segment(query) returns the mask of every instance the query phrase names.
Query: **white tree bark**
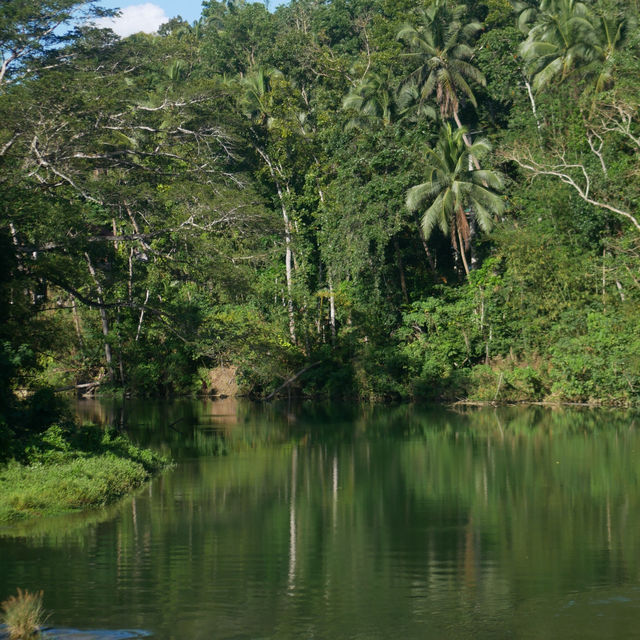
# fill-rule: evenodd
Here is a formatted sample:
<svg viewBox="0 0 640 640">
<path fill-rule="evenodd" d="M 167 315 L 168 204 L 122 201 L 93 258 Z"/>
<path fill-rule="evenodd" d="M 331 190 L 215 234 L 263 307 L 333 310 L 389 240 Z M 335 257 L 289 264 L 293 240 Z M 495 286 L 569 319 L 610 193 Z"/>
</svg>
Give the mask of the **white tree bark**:
<svg viewBox="0 0 640 640">
<path fill-rule="evenodd" d="M 293 288 L 292 265 L 293 261 L 292 238 L 292 227 L 285 202 L 283 190 L 281 184 L 281 172 L 274 165 L 270 158 L 263 150 L 256 146 L 255 148 L 258 153 L 263 159 L 267 165 L 275 184 L 281 207 L 284 222 L 285 242 L 285 269 L 288 299 L 287 305 L 289 320 L 289 330 L 292 343 L 296 345 L 296 334 L 295 319 L 293 297 Z"/>
<path fill-rule="evenodd" d="M 640 220 L 630 212 L 617 206 L 593 197 L 591 193 L 591 178 L 584 164 L 568 162 L 563 153 L 557 154 L 555 163 L 545 163 L 535 160 L 531 154 L 527 151 L 520 153 L 514 152 L 507 154 L 506 158 L 515 162 L 522 168 L 531 174 L 532 178 L 544 176 L 555 177 L 571 187 L 582 200 L 598 208 L 604 209 L 623 217 L 629 221 L 638 232 L 640 232 Z M 580 180 L 574 174 L 582 175 Z"/>
<path fill-rule="evenodd" d="M 113 370 L 112 353 L 108 335 L 109 333 L 109 325 L 108 316 L 105 308 L 102 305 L 99 310 L 100 314 L 102 330 L 104 338 L 104 346 L 106 362 L 110 377 L 113 378 L 114 373 Z M 89 254 L 85 251 L 85 257 L 89 271 L 95 284 L 98 293 L 97 300 L 100 305 L 104 304 L 103 290 L 98 279 Z"/>
</svg>

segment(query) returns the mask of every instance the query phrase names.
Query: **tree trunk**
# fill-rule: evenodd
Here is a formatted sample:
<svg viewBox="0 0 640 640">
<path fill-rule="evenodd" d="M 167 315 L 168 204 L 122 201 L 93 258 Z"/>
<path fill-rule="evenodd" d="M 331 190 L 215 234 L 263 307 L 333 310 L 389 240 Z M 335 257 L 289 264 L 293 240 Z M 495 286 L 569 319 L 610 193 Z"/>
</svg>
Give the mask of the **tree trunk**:
<svg viewBox="0 0 640 640">
<path fill-rule="evenodd" d="M 145 307 L 148 301 L 150 295 L 150 291 L 148 288 L 146 291 L 146 295 L 144 303 L 140 311 L 140 313 L 138 325 L 135 339 L 136 343 L 139 339 L 141 332 L 144 317 Z"/>
<path fill-rule="evenodd" d="M 105 358 L 110 380 L 114 379 L 114 374 L 112 358 L 112 352 L 108 337 L 109 333 L 109 324 L 107 312 L 105 308 L 101 306 L 99 310 L 100 314 L 104 342 Z M 89 254 L 85 251 L 85 256 L 89 271 L 95 284 L 98 293 L 97 300 L 100 305 L 104 305 L 103 290 L 100 284 L 90 258 Z"/>
<path fill-rule="evenodd" d="M 285 258 L 285 266 L 288 297 L 287 304 L 290 336 L 293 344 L 296 344 L 296 335 L 293 296 L 292 267 L 293 256 L 292 247 L 292 233 L 291 224 L 285 202 L 281 184 L 273 164 L 269 156 L 259 147 L 254 145 L 254 147 L 258 153 L 263 159 L 267 165 L 274 181 L 281 206 L 282 215 L 284 220 L 285 240 L 286 253 Z"/>
<path fill-rule="evenodd" d="M 85 348 L 84 347 L 84 343 L 81 322 L 79 315 L 75 298 L 71 297 L 72 309 L 72 314 L 77 337 L 78 339 L 78 343 L 81 349 Z"/>
<path fill-rule="evenodd" d="M 463 240 L 461 234 L 460 229 L 456 224 L 456 229 L 458 238 L 459 248 L 459 253 L 461 257 L 465 271 L 466 275 L 468 276 L 470 272 L 465 253 L 465 249 Z"/>
<path fill-rule="evenodd" d="M 531 86 L 525 74 L 521 71 L 524 78 L 524 82 L 529 98 L 531 105 L 533 115 L 536 122 L 537 127 L 538 131 L 542 130 L 540 122 L 538 118 L 536 105 L 534 97 Z"/>
<path fill-rule="evenodd" d="M 336 335 L 336 312 L 335 299 L 332 278 L 329 272 L 328 277 L 330 309 L 330 323 L 332 343 L 335 345 Z"/>
<path fill-rule="evenodd" d="M 470 241 L 471 249 L 471 253 L 472 269 L 477 268 L 477 260 L 475 254 L 474 241 L 476 233 L 475 215 L 471 215 L 471 237 Z M 469 170 L 472 170 L 472 163 L 479 172 L 481 169 L 478 160 L 471 153 L 469 156 Z M 458 112 L 456 107 L 453 114 L 454 119 L 459 129 L 464 128 L 459 118 Z M 469 273 L 469 269 L 466 262 L 464 247 L 461 245 L 461 253 L 467 276 Z M 467 147 L 471 149 L 471 139 L 464 133 L 463 139 Z M 488 187 L 487 183 L 483 181 L 484 188 Z"/>
<path fill-rule="evenodd" d="M 403 298 L 405 304 L 409 304 L 409 299 L 407 285 L 405 275 L 404 267 L 401 254 L 400 249 L 399 243 L 397 237 L 394 237 L 394 247 L 396 252 L 396 256 L 400 277 L 400 281 Z"/>
<path fill-rule="evenodd" d="M 330 315 L 330 324 L 332 343 L 335 346 L 336 336 L 336 311 L 335 300 L 332 277 L 329 267 L 327 270 L 327 279 L 329 287 Z M 324 204 L 324 194 L 322 189 L 318 186 L 318 192 L 321 203 Z"/>
<path fill-rule="evenodd" d="M 290 224 L 284 204 L 282 207 L 283 215 L 285 223 L 285 234 L 286 252 L 285 261 L 286 277 L 288 297 L 287 304 L 289 320 L 289 326 L 290 336 L 293 344 L 296 344 L 296 336 L 294 310 L 293 300 L 292 265 L 291 232 Z"/>
</svg>

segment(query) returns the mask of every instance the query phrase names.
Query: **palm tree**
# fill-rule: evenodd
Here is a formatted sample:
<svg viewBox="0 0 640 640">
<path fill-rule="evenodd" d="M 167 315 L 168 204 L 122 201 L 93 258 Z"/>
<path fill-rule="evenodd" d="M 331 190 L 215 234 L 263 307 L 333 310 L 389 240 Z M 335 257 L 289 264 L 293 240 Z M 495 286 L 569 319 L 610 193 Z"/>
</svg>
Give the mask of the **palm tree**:
<svg viewBox="0 0 640 640">
<path fill-rule="evenodd" d="M 451 125 L 447 124 L 441 130 L 440 137 L 435 150 L 428 149 L 427 181 L 413 187 L 407 192 L 406 203 L 409 210 L 416 211 L 425 208 L 421 223 L 425 237 L 429 238 L 435 227 L 439 227 L 445 235 L 450 235 L 452 246 L 460 255 L 467 275 L 469 271 L 466 255 L 472 235 L 466 213 L 473 210 L 477 223 L 484 232 L 489 232 L 493 225 L 493 217 L 504 212 L 505 202 L 494 192 L 503 188 L 503 179 L 500 173 L 489 170 L 474 170 L 469 167 L 469 158 L 480 158 L 492 149 L 485 139 L 475 141 L 471 146 L 466 146 L 464 127 L 453 131 Z"/>
<path fill-rule="evenodd" d="M 579 0 L 542 0 L 538 11 L 524 9 L 521 14 L 532 24 L 526 40 L 522 43 L 520 53 L 529 66 L 536 91 L 557 79 L 561 82 L 574 72 L 593 78 L 596 92 L 604 90 L 610 86 L 612 79 L 611 67 L 613 55 L 626 43 L 628 35 L 637 25 L 636 15 L 616 3 L 608 5 L 593 6 Z"/>
<path fill-rule="evenodd" d="M 533 87 L 537 90 L 559 77 L 561 82 L 577 67 L 593 61 L 597 56 L 596 45 L 597 39 L 589 7 L 579 0 L 542 0 L 533 25 L 529 31 L 527 38 L 520 47 L 520 53 L 529 66 L 533 81 Z"/>
<path fill-rule="evenodd" d="M 637 16 L 632 13 L 621 8 L 609 8 L 592 12 L 591 21 L 593 25 L 595 38 L 593 46 L 596 59 L 582 70 L 585 75 L 594 77 L 594 90 L 598 93 L 609 88 L 612 84 L 612 67 L 614 55 L 627 41 L 629 35 L 637 26 Z"/>
<path fill-rule="evenodd" d="M 240 99 L 240 107 L 244 115 L 251 120 L 262 125 L 267 125 L 269 121 L 271 93 L 273 86 L 278 79 L 283 79 L 283 75 L 278 69 L 270 69 L 256 68 L 240 78 L 239 82 L 242 91 Z"/>
<path fill-rule="evenodd" d="M 475 83 L 484 86 L 486 82 L 484 75 L 469 61 L 473 56 L 474 50 L 470 43 L 482 28 L 481 23 L 474 21 L 465 23 L 464 18 L 467 8 L 463 5 L 458 5 L 449 11 L 445 0 L 438 0 L 421 12 L 422 24 L 417 27 L 406 25 L 400 30 L 397 37 L 406 43 L 410 50 L 408 54 L 416 60 L 417 68 L 411 73 L 401 91 L 400 101 L 405 102 L 413 93 L 420 105 L 424 104 L 434 93 L 443 119 L 453 117 L 458 127 L 463 128 L 459 116 L 460 96 L 464 95 L 473 105 L 477 105 L 470 83 Z"/>
<path fill-rule="evenodd" d="M 526 35 L 529 31 L 539 12 L 540 8 L 539 0 L 512 0 L 513 10 L 517 18 L 517 24 L 519 29 Z"/>
<path fill-rule="evenodd" d="M 389 126 L 396 119 L 397 105 L 391 72 L 389 71 L 386 76 L 375 72 L 369 72 L 354 89 L 349 92 L 343 100 L 343 109 L 355 111 L 358 115 L 349 121 L 348 128 L 364 125 L 367 121 L 378 120 L 382 122 L 383 126 Z"/>
</svg>

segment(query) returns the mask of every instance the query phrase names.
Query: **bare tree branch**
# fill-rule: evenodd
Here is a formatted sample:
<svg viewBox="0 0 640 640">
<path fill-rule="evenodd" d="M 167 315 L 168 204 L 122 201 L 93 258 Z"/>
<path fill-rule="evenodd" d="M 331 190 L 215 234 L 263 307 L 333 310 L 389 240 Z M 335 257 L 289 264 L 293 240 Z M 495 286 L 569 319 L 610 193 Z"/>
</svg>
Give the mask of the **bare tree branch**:
<svg viewBox="0 0 640 640">
<path fill-rule="evenodd" d="M 543 176 L 548 176 L 557 178 L 572 188 L 582 200 L 596 207 L 607 210 L 623 217 L 630 221 L 639 233 L 640 231 L 640 222 L 631 212 L 592 197 L 590 192 L 591 188 L 591 182 L 589 174 L 584 164 L 567 162 L 563 152 L 557 155 L 558 162 L 554 164 L 543 163 L 535 160 L 529 151 L 519 153 L 513 152 L 506 154 L 506 158 L 514 162 L 523 169 L 530 173 L 533 179 Z M 572 173 L 576 171 L 582 175 L 582 180 L 576 179 Z"/>
</svg>

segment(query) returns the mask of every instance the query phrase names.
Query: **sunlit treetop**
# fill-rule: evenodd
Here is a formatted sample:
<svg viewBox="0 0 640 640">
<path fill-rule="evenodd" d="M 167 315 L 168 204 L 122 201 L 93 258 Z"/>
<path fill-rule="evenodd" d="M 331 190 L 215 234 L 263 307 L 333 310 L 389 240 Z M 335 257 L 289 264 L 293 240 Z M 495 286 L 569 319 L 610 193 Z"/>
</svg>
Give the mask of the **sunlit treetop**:
<svg viewBox="0 0 640 640">
<path fill-rule="evenodd" d="M 39 59 L 78 37 L 81 28 L 89 19 L 114 15 L 114 11 L 95 6 L 98 0 L 3 0 L 0 6 L 0 86 L 15 74 L 21 76 Z"/>
</svg>

